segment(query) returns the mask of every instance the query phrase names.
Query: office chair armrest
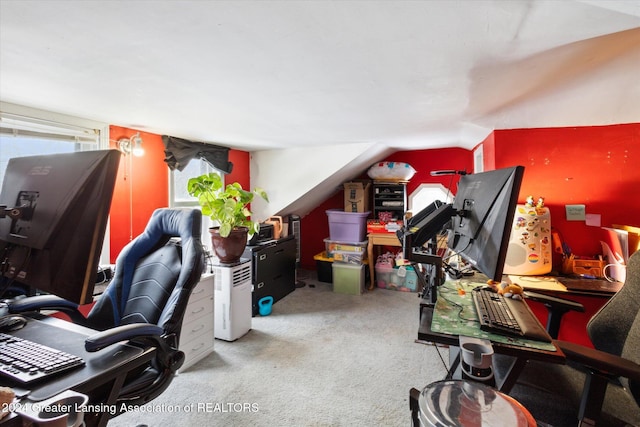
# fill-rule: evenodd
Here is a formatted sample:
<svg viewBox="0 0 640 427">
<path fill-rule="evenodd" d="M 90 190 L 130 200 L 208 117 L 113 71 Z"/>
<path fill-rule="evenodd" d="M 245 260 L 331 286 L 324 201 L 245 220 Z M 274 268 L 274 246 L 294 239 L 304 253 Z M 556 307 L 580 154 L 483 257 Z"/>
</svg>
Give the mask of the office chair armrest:
<svg viewBox="0 0 640 427">
<path fill-rule="evenodd" d="M 525 297 L 529 300 L 540 302 L 546 307 L 548 312 L 546 329 L 551 337 L 555 339 L 558 338 L 561 321 L 564 314 L 569 311 L 573 311 L 584 312 L 585 310 L 583 305 L 577 302 L 570 300 L 536 292 L 524 291 Z"/>
<path fill-rule="evenodd" d="M 553 341 L 564 353 L 569 361 L 573 361 L 585 366 L 604 373 L 626 378 L 640 383 L 640 365 L 630 360 L 605 352 L 573 343 L 564 341 Z"/>
<path fill-rule="evenodd" d="M 9 304 L 9 313 L 16 314 L 45 310 L 57 311 L 62 312 L 68 315 L 74 323 L 82 324 L 86 319 L 78 309 L 79 305 L 54 295 L 40 295 L 13 300 Z"/>
<path fill-rule="evenodd" d="M 572 311 L 585 312 L 584 306 L 580 303 L 567 299 L 530 291 L 525 291 L 524 293 L 527 299 L 535 301 L 540 302 L 549 308 L 555 310 Z"/>
<path fill-rule="evenodd" d="M 92 335 L 85 339 L 85 351 L 92 352 L 98 351 L 108 346 L 122 341 L 131 340 L 138 338 L 155 338 L 156 342 L 161 342 L 161 337 L 163 333 L 163 329 L 156 325 L 144 323 L 137 323 L 133 324 L 123 325 L 105 330 Z"/>
</svg>

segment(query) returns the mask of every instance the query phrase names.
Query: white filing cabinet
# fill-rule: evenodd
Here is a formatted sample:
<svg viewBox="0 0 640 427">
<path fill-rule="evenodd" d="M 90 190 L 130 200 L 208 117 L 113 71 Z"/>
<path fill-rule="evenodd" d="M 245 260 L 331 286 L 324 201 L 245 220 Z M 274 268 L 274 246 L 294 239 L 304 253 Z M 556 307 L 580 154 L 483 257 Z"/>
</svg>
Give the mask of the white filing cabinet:
<svg viewBox="0 0 640 427">
<path fill-rule="evenodd" d="M 204 273 L 201 277 L 200 281 L 193 290 L 188 303 L 184 317 L 181 331 L 180 344 L 180 349 L 184 352 L 186 357 L 183 365 L 179 370 L 184 370 L 205 357 L 213 351 L 214 343 L 214 274 L 208 273 Z"/>
</svg>

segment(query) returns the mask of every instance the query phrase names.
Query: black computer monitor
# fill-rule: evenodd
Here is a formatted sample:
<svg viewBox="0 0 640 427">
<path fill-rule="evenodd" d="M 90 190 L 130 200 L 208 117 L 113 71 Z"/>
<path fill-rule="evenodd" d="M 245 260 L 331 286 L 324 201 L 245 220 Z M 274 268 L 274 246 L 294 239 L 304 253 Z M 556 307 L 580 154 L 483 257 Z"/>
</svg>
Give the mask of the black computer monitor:
<svg viewBox="0 0 640 427">
<path fill-rule="evenodd" d="M 444 280 L 444 269 L 448 267 L 438 255 L 435 246 L 425 252 L 421 247 L 444 229 L 449 228 L 447 246 L 476 269 L 491 279 L 501 281 L 512 224 L 525 167 L 518 166 L 475 174 L 463 175 L 460 179 L 453 204 L 433 203 L 426 208 L 414 219 L 409 221 L 406 227 L 398 233 L 398 238 L 402 241 L 406 258 L 413 262 L 426 265 L 423 285 L 424 289 L 423 297 L 430 306 L 436 303 L 436 289 Z"/>
<path fill-rule="evenodd" d="M 445 227 L 450 222 L 452 217 L 455 212 L 452 205 L 444 203 L 439 200 L 435 200 L 415 215 L 407 220 L 404 229 L 400 230 L 396 233 L 400 240 L 405 236 L 411 240 L 406 243 L 412 248 L 418 248 L 422 247 L 429 241 L 436 237 Z"/>
<path fill-rule="evenodd" d="M 461 176 L 453 205 L 456 214 L 452 217 L 452 222 L 449 234 L 448 247 L 489 278 L 497 281 L 501 280 L 514 216 L 525 167 L 517 166 L 480 173 Z"/>
<path fill-rule="evenodd" d="M 118 150 L 98 150 L 72 153 L 11 158 L 8 162 L 0 196 L 0 294 L 13 285 L 53 294 L 80 304 L 91 302 L 121 154 Z"/>
</svg>

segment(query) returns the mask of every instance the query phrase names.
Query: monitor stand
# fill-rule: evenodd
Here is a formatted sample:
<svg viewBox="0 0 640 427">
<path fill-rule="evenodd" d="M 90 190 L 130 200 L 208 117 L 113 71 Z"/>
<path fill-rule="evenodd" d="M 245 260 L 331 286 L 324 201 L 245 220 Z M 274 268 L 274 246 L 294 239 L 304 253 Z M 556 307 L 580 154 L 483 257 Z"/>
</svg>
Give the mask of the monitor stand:
<svg viewBox="0 0 640 427">
<path fill-rule="evenodd" d="M 445 276 L 442 257 L 437 255 L 437 245 L 435 239 L 430 242 L 426 250 L 415 250 L 411 244 L 411 236 L 406 236 L 404 240 L 404 256 L 413 264 L 421 264 L 425 269 L 424 273 L 420 270 L 416 269 L 418 279 L 422 286 L 423 291 L 421 296 L 423 300 L 421 304 L 431 307 L 435 306 L 437 299 L 437 288 L 443 285 Z"/>
</svg>

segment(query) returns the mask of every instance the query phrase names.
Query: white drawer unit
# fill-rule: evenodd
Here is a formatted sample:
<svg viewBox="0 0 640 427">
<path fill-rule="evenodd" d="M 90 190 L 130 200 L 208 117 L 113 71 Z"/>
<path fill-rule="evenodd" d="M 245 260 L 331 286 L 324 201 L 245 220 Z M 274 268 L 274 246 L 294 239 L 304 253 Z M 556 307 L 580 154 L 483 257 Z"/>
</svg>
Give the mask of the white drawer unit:
<svg viewBox="0 0 640 427">
<path fill-rule="evenodd" d="M 200 281 L 193 290 L 188 303 L 184 317 L 181 331 L 180 344 L 180 348 L 185 354 L 185 361 L 180 370 L 184 370 L 205 357 L 213 351 L 214 343 L 214 274 L 206 273 L 202 275 Z"/>
</svg>

